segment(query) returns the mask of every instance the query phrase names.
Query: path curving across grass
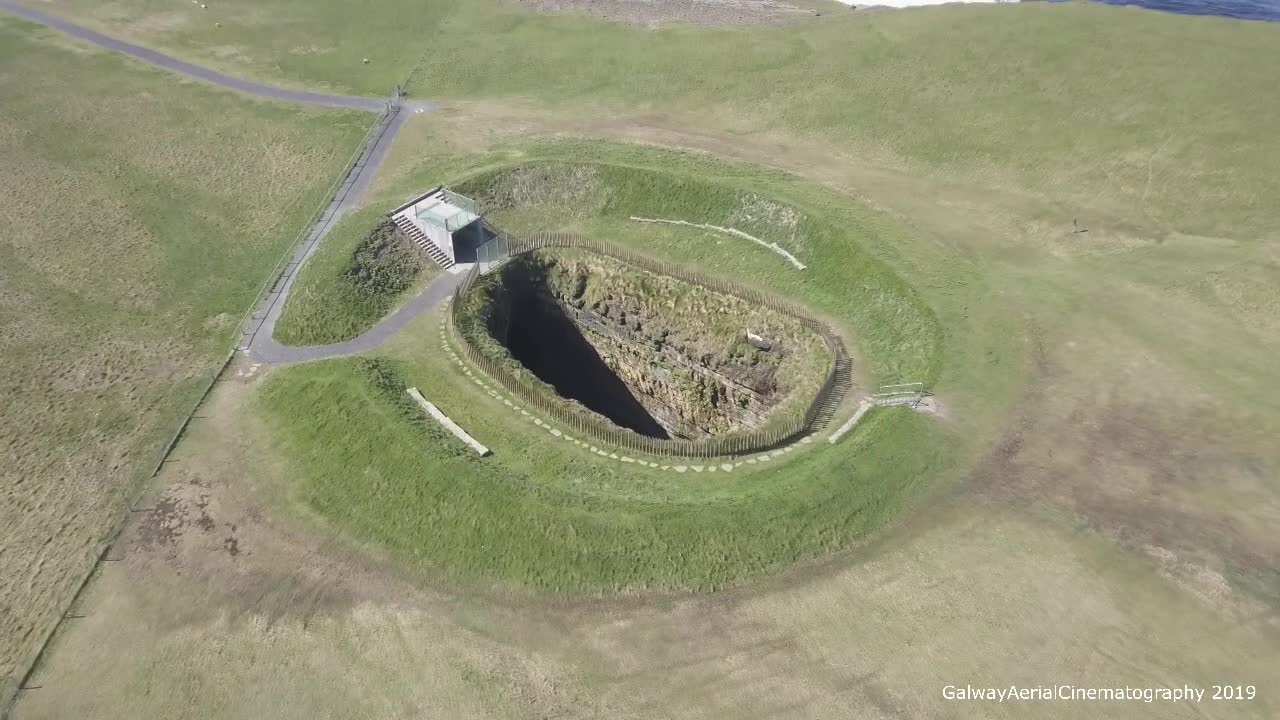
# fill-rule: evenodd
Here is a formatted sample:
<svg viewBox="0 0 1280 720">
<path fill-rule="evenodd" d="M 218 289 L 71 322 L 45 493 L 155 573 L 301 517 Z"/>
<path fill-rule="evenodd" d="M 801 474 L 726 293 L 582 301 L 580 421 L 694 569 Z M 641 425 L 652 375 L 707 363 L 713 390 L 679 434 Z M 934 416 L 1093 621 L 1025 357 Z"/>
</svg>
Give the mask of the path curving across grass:
<svg viewBox="0 0 1280 720">
<path fill-rule="evenodd" d="M 301 269 L 274 327 L 273 337 L 284 346 L 325 345 L 350 340 L 368 331 L 406 297 L 414 295 L 439 274 L 439 269 L 405 238 L 388 225 L 384 208 L 370 206 L 350 214 L 337 222 L 326 240 Z"/>
</svg>

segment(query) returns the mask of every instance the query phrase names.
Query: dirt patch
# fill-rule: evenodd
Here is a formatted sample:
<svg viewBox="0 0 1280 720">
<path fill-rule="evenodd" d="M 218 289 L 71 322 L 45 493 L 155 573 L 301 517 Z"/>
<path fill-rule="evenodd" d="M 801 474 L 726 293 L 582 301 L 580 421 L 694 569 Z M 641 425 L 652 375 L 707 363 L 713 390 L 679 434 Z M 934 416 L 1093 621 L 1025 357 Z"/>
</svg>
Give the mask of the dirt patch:
<svg viewBox="0 0 1280 720">
<path fill-rule="evenodd" d="M 255 364 L 238 358 L 194 421 L 183 443 L 184 453 L 165 467 L 157 483 L 163 488 L 153 502 L 144 502 L 117 547 L 127 569 L 142 576 L 192 578 L 211 602 L 203 609 L 220 608 L 256 617 L 269 624 L 289 619 L 306 622 L 317 614 L 348 610 L 360 601 L 384 597 L 384 576 L 363 570 L 376 562 L 355 558 L 325 535 L 284 529 L 275 514 L 265 509 L 264 498 L 288 492 L 286 488 L 263 481 L 279 477 L 260 467 L 260 458 L 248 454 L 244 438 L 261 432 L 243 406 L 260 375 Z M 180 624 L 193 621 L 198 613 L 196 607 L 158 620 Z"/>
<path fill-rule="evenodd" d="M 1159 572 L 1216 609 L 1246 614 L 1280 602 L 1280 578 L 1273 560 L 1280 548 L 1265 527 L 1266 508 L 1256 510 L 1263 523 L 1216 502 L 1211 484 L 1244 486 L 1265 476 L 1266 460 L 1249 451 L 1244 432 L 1234 428 L 1236 438 L 1204 429 L 1214 426 L 1173 402 L 1158 404 L 1138 395 L 1121 380 L 1096 381 L 1094 397 L 1067 397 L 1061 393 L 1073 359 L 1063 354 L 1084 349 L 1083 343 L 1064 343 L 1060 350 L 1048 347 L 1032 323 L 1028 332 L 1031 383 L 1012 424 L 974 474 L 972 485 L 982 496 L 1020 508 L 1040 507 L 1067 513 L 1078 526 L 1088 528 L 1148 559 Z"/>
<path fill-rule="evenodd" d="M 544 12 L 559 13 L 582 13 L 596 18 L 649 27 L 656 27 L 673 23 L 686 23 L 702 26 L 714 26 L 736 24 L 779 24 L 822 16 L 821 12 L 793 4 L 771 0 L 515 0 L 518 4 Z"/>
<path fill-rule="evenodd" d="M 174 545 L 187 531 L 192 529 L 207 533 L 215 529 L 216 524 L 208 513 L 209 496 L 194 484 L 172 486 L 153 508 L 137 511 L 144 516 L 137 528 L 137 541 L 140 547 L 151 548 Z"/>
</svg>

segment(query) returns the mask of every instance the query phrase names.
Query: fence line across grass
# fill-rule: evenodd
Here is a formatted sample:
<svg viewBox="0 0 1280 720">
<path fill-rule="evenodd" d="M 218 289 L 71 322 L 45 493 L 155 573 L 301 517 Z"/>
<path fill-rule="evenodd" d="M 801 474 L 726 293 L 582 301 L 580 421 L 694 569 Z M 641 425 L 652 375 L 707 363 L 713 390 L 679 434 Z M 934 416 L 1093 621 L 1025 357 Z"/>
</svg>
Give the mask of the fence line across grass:
<svg viewBox="0 0 1280 720">
<path fill-rule="evenodd" d="M 807 314 L 799 305 L 743 285 L 702 274 L 675 263 L 654 259 L 600 240 L 564 233 L 541 233 L 525 238 L 505 238 L 511 258 L 549 248 L 579 249 L 604 255 L 657 274 L 676 278 L 789 315 L 823 337 L 833 360 L 817 393 L 803 410 L 794 410 L 781 418 L 773 418 L 761 429 L 695 440 L 684 439 L 666 440 L 649 437 L 618 426 L 579 405 L 563 400 L 545 385 L 518 375 L 473 345 L 467 335 L 480 331 L 463 310 L 464 298 L 479 278 L 498 265 L 476 263 L 454 291 L 450 309 L 450 333 L 468 361 L 525 403 L 600 444 L 656 456 L 704 458 L 752 454 L 785 445 L 820 426 L 844 397 L 850 374 L 850 359 L 842 341 L 829 327 Z"/>
<path fill-rule="evenodd" d="M 318 222 L 364 153 L 372 149 L 389 118 L 400 111 L 400 92 L 398 87 L 363 138 L 323 197 L 322 201 L 309 216 L 275 265 L 245 313 L 237 324 L 232 345 L 220 364 L 203 385 L 195 400 L 161 450 L 146 478 L 151 481 L 158 475 L 189 426 L 195 414 L 205 401 L 216 383 L 232 362 L 239 349 L 247 327 L 251 327 L 254 313 L 264 298 L 280 279 L 299 244 Z M 57 621 L 52 623 L 31 660 L 22 670 L 15 666 L 14 676 L 19 678 L 9 697 L 0 696 L 0 718 L 6 717 L 21 692 L 37 688 L 29 687 L 29 682 L 62 622 L 81 598 L 98 569 L 127 526 L 130 514 L 138 511 L 133 507 L 146 493 L 148 485 L 140 483 L 138 488 L 130 494 L 125 511 L 121 513 L 99 545 L 99 551 L 94 561 L 62 608 Z"/>
</svg>

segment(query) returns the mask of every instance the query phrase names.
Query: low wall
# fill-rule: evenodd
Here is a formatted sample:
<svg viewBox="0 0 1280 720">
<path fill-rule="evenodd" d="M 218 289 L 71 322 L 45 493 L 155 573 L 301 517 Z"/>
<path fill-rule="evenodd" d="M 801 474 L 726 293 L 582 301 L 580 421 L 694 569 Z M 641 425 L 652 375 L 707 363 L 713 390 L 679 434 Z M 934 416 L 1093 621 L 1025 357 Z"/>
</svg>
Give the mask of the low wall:
<svg viewBox="0 0 1280 720">
<path fill-rule="evenodd" d="M 474 450 L 482 457 L 490 455 L 491 451 L 485 446 L 476 440 L 434 405 L 425 399 L 416 388 L 408 388 L 406 392 L 434 419 L 456 437 Z"/>
</svg>

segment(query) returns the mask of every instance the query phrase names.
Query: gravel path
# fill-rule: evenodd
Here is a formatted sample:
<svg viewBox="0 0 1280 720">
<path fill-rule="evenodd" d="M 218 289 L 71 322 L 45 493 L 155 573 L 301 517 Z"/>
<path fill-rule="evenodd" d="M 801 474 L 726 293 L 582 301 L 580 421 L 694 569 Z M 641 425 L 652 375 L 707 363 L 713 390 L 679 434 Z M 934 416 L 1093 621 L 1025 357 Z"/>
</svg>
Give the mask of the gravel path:
<svg viewBox="0 0 1280 720">
<path fill-rule="evenodd" d="M 310 258 L 336 221 L 357 205 L 387 156 L 396 136 L 411 115 L 435 109 L 436 104 L 428 101 L 404 102 L 383 116 L 379 126 L 322 214 L 283 272 L 253 314 L 238 348 L 264 363 L 279 364 L 315 360 L 359 352 L 376 347 L 415 317 L 437 305 L 450 294 L 461 278 L 461 274 L 444 273 L 414 299 L 365 333 L 349 341 L 329 345 L 302 347 L 282 346 L 271 337 L 300 267 Z M 256 97 L 305 105 L 383 113 L 389 99 L 308 92 L 277 87 L 234 77 L 111 37 L 11 0 L 0 0 L 0 10 L 49 27 L 103 48 L 114 50 L 159 67 L 212 84 Z"/>
<path fill-rule="evenodd" d="M 341 183 L 320 218 L 311 229 L 305 241 L 297 247 L 292 258 L 267 295 L 263 297 L 252 315 L 238 347 L 261 361 L 275 364 L 323 358 L 323 354 L 309 353 L 311 347 L 286 347 L 276 342 L 273 337 L 275 326 L 283 311 L 289 294 L 301 268 L 318 248 L 320 243 L 337 221 L 355 206 L 388 153 L 390 146 L 409 114 L 402 109 L 382 116 L 380 123 Z"/>
<path fill-rule="evenodd" d="M 180 60 L 156 51 L 113 38 L 56 16 L 48 14 L 11 0 L 0 0 L 0 9 L 23 18 L 52 28 L 101 47 L 118 51 L 154 65 L 217 85 L 258 97 L 310 105 L 338 108 L 355 109 L 378 112 L 385 106 L 385 99 L 354 96 L 324 94 L 281 88 L 238 78 Z"/>
</svg>

